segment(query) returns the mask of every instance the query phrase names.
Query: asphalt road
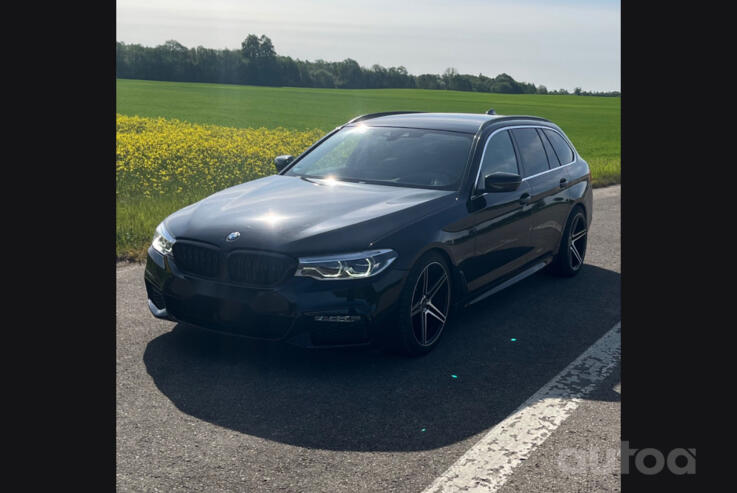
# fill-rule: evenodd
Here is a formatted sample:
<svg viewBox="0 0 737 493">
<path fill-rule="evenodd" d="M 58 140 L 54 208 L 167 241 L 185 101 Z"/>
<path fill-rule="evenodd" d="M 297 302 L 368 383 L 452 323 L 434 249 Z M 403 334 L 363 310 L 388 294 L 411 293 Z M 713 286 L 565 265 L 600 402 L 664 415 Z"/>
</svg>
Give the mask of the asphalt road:
<svg viewBox="0 0 737 493">
<path fill-rule="evenodd" d="M 119 491 L 277 491 L 328 492 L 386 491 L 419 492 L 427 487 L 486 433 L 568 365 L 620 320 L 620 186 L 594 190 L 594 211 L 585 266 L 576 278 L 562 279 L 539 273 L 462 311 L 448 326 L 439 347 L 423 359 L 407 359 L 375 350 L 307 350 L 284 345 L 252 342 L 201 332 L 152 318 L 147 307 L 142 265 L 120 265 L 117 271 L 117 486 Z M 599 451 L 603 463 L 606 450 L 619 450 L 620 404 L 618 368 L 518 467 L 499 491 L 619 491 L 619 462 L 612 468 L 601 466 L 574 473 L 560 466 L 561 451 Z"/>
</svg>

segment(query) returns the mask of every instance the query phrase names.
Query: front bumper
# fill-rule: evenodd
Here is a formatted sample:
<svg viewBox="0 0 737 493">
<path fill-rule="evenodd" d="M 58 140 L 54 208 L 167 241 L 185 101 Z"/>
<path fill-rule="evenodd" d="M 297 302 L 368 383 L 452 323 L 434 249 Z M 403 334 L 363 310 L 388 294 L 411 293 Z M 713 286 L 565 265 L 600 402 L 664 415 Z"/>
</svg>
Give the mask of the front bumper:
<svg viewBox="0 0 737 493">
<path fill-rule="evenodd" d="M 144 278 L 147 291 L 149 308 L 155 317 L 180 322 L 223 333 L 250 338 L 283 341 L 306 347 L 359 345 L 371 343 L 392 327 L 396 312 L 396 304 L 408 271 L 390 268 L 373 278 L 352 280 L 321 281 L 305 277 L 292 277 L 274 288 L 256 288 L 200 278 L 183 273 L 177 267 L 174 259 L 149 248 Z"/>
</svg>

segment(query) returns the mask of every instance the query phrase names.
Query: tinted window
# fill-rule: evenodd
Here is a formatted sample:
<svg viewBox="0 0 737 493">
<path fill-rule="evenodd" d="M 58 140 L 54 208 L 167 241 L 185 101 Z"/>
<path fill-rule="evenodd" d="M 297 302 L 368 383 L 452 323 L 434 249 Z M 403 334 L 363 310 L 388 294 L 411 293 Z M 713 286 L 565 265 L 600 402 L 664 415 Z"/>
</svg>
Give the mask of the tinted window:
<svg viewBox="0 0 737 493">
<path fill-rule="evenodd" d="M 291 168 L 286 175 L 364 182 L 399 186 L 411 186 L 446 189 L 457 189 L 466 166 L 473 135 L 461 133 L 432 130 L 357 125 L 343 128 L 314 149 Z"/>
<path fill-rule="evenodd" d="M 483 154 L 483 159 L 481 165 L 481 169 L 479 181 L 483 182 L 484 177 L 489 174 L 495 172 L 519 173 L 516 157 L 511 139 L 507 131 L 503 131 L 494 135 L 487 144 Z"/>
<path fill-rule="evenodd" d="M 542 142 L 551 168 L 559 166 L 560 164 L 556 154 L 547 138 L 542 133 L 542 129 L 537 129 L 538 133 Z"/>
<path fill-rule="evenodd" d="M 561 164 L 567 164 L 573 161 L 574 157 L 573 152 L 570 147 L 562 137 L 557 132 L 545 129 L 544 132 L 554 149 L 559 159 Z"/>
<path fill-rule="evenodd" d="M 535 128 L 525 128 L 523 129 L 516 129 L 512 130 L 519 149 L 524 170 L 525 176 L 531 176 L 545 171 L 549 169 L 546 154 L 542 142 L 539 137 Z"/>
</svg>

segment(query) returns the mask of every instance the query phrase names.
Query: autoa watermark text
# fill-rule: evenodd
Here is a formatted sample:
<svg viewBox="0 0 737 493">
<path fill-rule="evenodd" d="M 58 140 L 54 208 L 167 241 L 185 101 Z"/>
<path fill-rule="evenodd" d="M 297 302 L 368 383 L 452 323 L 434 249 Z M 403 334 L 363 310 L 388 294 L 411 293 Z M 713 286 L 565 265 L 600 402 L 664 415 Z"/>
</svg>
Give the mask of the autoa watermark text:
<svg viewBox="0 0 737 493">
<path fill-rule="evenodd" d="M 630 448 L 628 441 L 623 441 L 620 450 L 612 448 L 603 450 L 596 447 L 591 447 L 587 450 L 574 448 L 561 449 L 558 454 L 558 467 L 563 472 L 571 474 L 611 474 L 617 472 L 617 466 L 621 465 L 621 474 L 629 474 L 631 463 L 637 472 L 646 475 L 654 475 L 666 470 L 675 475 L 691 475 L 696 473 L 696 448 L 676 448 L 666 452 L 653 448 Z"/>
</svg>

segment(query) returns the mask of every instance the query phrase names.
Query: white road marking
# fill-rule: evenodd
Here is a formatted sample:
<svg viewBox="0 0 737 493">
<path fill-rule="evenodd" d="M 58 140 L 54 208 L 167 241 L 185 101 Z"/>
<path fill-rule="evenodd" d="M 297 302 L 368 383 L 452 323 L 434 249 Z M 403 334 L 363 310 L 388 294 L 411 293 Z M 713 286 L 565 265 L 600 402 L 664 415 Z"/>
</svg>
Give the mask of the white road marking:
<svg viewBox="0 0 737 493">
<path fill-rule="evenodd" d="M 511 414 L 493 428 L 428 487 L 422 493 L 471 492 L 493 492 L 503 485 L 511 475 L 514 468 L 527 458 L 576 409 L 584 396 L 590 392 L 614 370 L 620 358 L 621 348 L 621 323 L 617 323 L 595 343 L 520 406 Z"/>
</svg>

